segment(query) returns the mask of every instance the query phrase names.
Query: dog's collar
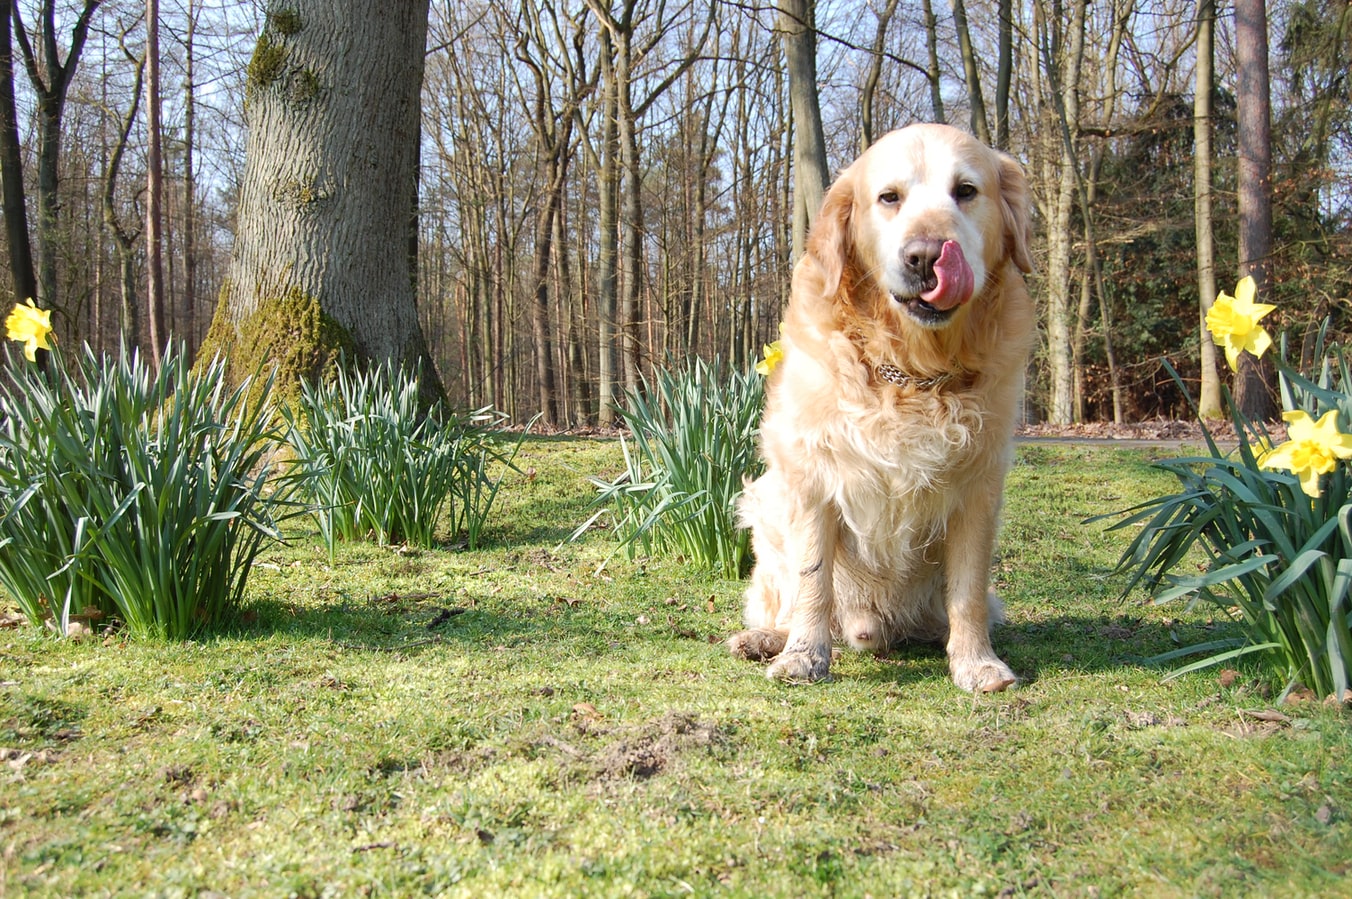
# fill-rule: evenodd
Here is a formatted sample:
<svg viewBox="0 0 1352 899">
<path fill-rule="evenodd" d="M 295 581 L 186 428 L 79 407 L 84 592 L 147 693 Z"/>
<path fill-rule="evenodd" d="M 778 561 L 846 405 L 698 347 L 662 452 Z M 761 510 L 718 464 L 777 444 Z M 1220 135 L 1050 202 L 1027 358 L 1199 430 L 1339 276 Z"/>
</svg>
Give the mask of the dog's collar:
<svg viewBox="0 0 1352 899">
<path fill-rule="evenodd" d="M 933 377 L 923 378 L 910 375 L 895 365 L 888 363 L 879 363 L 874 366 L 874 371 L 880 379 L 899 387 L 921 390 L 940 389 L 967 376 L 967 372 L 963 370 L 951 371 Z"/>
</svg>

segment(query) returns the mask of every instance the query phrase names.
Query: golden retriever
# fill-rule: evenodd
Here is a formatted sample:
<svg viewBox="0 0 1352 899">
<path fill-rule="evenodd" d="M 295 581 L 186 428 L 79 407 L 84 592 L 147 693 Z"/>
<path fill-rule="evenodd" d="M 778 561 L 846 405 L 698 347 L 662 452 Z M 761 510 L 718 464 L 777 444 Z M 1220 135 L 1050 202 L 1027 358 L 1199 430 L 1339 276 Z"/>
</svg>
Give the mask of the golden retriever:
<svg viewBox="0 0 1352 899">
<path fill-rule="evenodd" d="M 953 682 L 969 691 L 1002 691 L 1017 678 L 991 647 L 990 626 L 1003 619 L 1000 601 L 989 589 L 989 575 L 1022 378 L 1034 329 L 1034 311 L 1021 274 L 1031 270 L 1027 181 L 1018 163 L 951 126 L 913 125 L 882 137 L 832 183 L 809 236 L 806 254 L 796 267 L 782 329 L 783 358 L 770 375 L 760 436 L 767 472 L 748 486 L 738 508 L 743 523 L 752 528 L 756 563 L 746 596 L 745 629 L 729 638 L 730 650 L 743 657 L 770 661 L 768 676 L 788 682 L 813 682 L 828 676 L 833 642 L 842 639 L 855 649 L 881 651 L 904 640 L 945 641 Z"/>
</svg>

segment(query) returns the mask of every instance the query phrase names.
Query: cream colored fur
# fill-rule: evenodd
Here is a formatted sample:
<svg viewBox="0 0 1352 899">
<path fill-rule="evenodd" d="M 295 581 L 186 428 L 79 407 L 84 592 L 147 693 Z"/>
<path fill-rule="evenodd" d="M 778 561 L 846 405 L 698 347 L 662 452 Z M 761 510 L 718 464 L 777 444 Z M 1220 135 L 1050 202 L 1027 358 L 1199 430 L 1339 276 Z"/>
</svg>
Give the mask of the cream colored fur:
<svg viewBox="0 0 1352 899">
<path fill-rule="evenodd" d="M 747 488 L 739 511 L 752 530 L 757 561 L 746 597 L 745 630 L 730 638 L 732 651 L 748 658 L 771 659 L 769 677 L 794 682 L 819 680 L 828 674 L 833 641 L 878 652 L 901 640 L 945 641 L 953 680 L 966 690 L 1002 690 L 1017 678 L 992 649 L 989 632 L 1001 606 L 989 589 L 989 574 L 1017 404 L 1035 317 L 1021 274 L 1030 270 L 1028 204 L 1024 174 L 1016 161 L 947 126 L 917 125 L 886 135 L 840 175 L 829 191 L 794 275 L 782 336 L 784 359 L 770 376 L 761 440 L 768 471 Z M 942 320 L 913 304 L 900 257 L 915 239 L 958 242 L 976 280 L 973 297 Z M 951 375 L 946 384 L 890 383 L 876 372 L 884 362 L 919 380 Z"/>
</svg>

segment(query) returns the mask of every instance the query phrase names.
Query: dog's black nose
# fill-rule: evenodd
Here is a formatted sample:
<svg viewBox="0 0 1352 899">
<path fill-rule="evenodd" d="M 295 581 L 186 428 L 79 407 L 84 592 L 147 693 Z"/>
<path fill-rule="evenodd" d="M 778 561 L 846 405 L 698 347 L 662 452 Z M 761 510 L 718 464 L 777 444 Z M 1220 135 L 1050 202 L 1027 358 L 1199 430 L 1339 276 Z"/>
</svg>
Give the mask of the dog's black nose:
<svg viewBox="0 0 1352 899">
<path fill-rule="evenodd" d="M 934 280 L 934 265 L 942 253 L 944 241 L 939 239 L 925 238 L 913 238 L 903 246 L 901 252 L 903 264 L 907 273 L 913 275 L 926 282 Z"/>
</svg>

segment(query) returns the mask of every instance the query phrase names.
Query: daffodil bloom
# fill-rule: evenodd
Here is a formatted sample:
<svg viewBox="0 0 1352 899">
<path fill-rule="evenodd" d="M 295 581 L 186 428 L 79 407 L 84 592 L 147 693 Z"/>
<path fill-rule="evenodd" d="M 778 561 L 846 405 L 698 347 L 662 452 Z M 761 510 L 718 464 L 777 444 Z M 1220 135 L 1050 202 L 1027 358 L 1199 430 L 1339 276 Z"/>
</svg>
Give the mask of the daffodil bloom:
<svg viewBox="0 0 1352 899">
<path fill-rule="evenodd" d="M 30 362 L 35 361 L 36 348 L 51 350 L 48 338 L 52 331 L 50 311 L 37 308 L 30 297 L 26 306 L 16 303 L 14 309 L 6 319 L 7 338 L 24 343 L 24 354 Z"/>
<path fill-rule="evenodd" d="M 783 359 L 784 355 L 780 340 L 763 346 L 763 359 L 755 365 L 755 370 L 761 375 L 768 376 Z"/>
<path fill-rule="evenodd" d="M 1259 358 L 1272 345 L 1272 338 L 1258 322 L 1276 307 L 1270 304 L 1254 303 L 1256 289 L 1253 277 L 1246 277 L 1238 283 L 1233 298 L 1222 291 L 1206 314 L 1206 325 L 1217 345 L 1223 347 L 1230 367 L 1236 371 L 1240 352 L 1247 351 Z"/>
<path fill-rule="evenodd" d="M 1316 422 L 1303 410 L 1284 412 L 1283 417 L 1288 424 L 1288 440 L 1264 454 L 1259 464 L 1264 468 L 1289 470 L 1298 476 L 1303 492 L 1312 497 L 1318 497 L 1320 493 L 1319 476 L 1334 471 L 1338 461 L 1352 458 L 1352 436 L 1338 431 L 1336 410 L 1327 412 Z"/>
</svg>

